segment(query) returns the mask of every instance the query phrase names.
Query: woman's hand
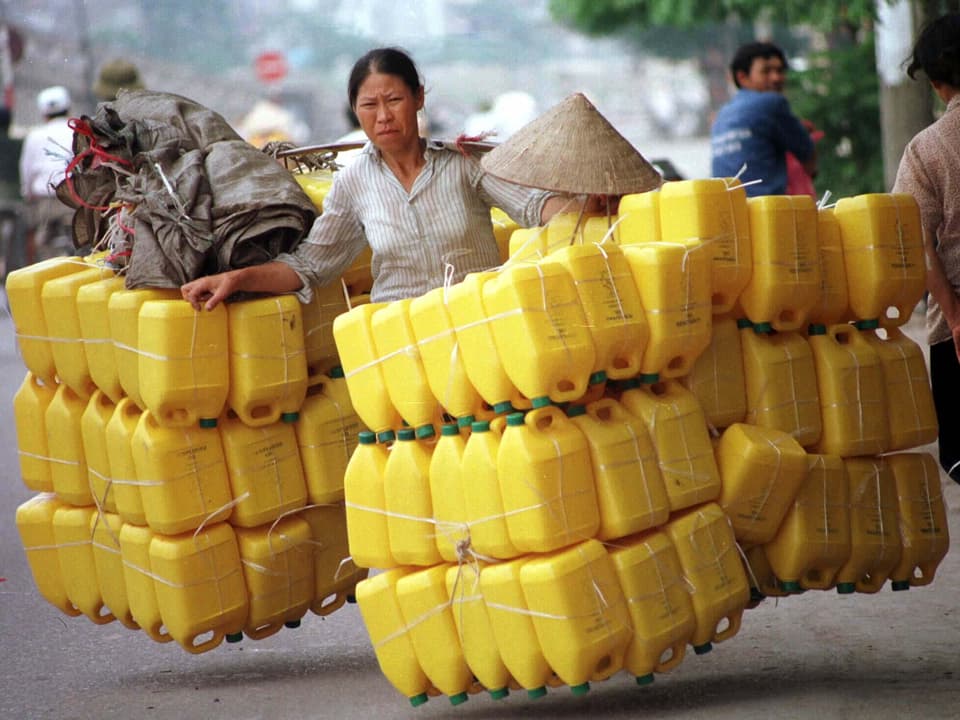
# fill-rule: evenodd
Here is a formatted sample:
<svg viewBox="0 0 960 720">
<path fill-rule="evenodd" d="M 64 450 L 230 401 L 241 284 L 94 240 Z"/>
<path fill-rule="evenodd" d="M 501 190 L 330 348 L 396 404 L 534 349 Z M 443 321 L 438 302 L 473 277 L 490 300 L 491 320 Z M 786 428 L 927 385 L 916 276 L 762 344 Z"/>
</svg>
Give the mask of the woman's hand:
<svg viewBox="0 0 960 720">
<path fill-rule="evenodd" d="M 221 302 L 234 293 L 242 289 L 242 276 L 243 270 L 232 270 L 223 273 L 202 277 L 187 283 L 181 287 L 182 297 L 189 302 L 195 310 L 200 311 L 201 309 L 212 310 Z"/>
</svg>

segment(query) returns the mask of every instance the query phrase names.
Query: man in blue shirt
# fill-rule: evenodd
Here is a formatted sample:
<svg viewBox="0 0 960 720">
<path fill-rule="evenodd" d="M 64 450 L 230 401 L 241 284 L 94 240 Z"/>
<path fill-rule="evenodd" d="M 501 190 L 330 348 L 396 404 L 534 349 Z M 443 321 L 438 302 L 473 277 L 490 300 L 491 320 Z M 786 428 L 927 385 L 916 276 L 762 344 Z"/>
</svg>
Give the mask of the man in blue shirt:
<svg viewBox="0 0 960 720">
<path fill-rule="evenodd" d="M 786 152 L 793 153 L 811 177 L 816 174 L 817 160 L 815 148 L 809 132 L 792 112 L 786 98 L 781 94 L 787 63 L 781 49 L 770 43 L 757 42 L 741 46 L 729 67 L 738 90 L 734 98 L 719 110 L 711 131 L 712 176 L 717 177 L 731 177 L 739 175 L 741 182 L 760 181 L 746 187 L 748 196 L 785 194 L 787 186 Z M 743 165 L 747 168 L 740 174 Z"/>
</svg>

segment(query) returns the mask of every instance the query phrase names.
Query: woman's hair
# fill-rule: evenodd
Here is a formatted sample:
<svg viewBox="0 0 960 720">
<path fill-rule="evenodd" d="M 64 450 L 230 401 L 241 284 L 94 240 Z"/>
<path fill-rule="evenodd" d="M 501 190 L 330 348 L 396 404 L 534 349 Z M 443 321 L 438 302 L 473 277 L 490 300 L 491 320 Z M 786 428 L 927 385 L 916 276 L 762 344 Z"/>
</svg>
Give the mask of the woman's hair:
<svg viewBox="0 0 960 720">
<path fill-rule="evenodd" d="M 396 76 L 402 79 L 415 96 L 422 86 L 419 72 L 414 62 L 406 52 L 398 48 L 392 47 L 384 47 L 371 50 L 358 59 L 351 70 L 348 83 L 348 98 L 350 108 L 355 108 L 360 87 L 371 74 L 378 73 Z"/>
<path fill-rule="evenodd" d="M 923 28 L 916 42 L 906 73 L 914 80 L 917 71 L 921 71 L 932 81 L 945 83 L 960 89 L 960 13 L 950 13 L 932 21 Z"/>
</svg>

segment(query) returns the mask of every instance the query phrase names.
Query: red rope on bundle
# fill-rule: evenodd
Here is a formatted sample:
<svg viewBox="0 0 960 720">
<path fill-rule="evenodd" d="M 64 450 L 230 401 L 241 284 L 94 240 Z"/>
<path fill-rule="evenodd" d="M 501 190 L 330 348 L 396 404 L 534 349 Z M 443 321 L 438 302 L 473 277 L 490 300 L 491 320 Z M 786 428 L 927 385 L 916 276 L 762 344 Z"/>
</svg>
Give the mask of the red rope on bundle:
<svg viewBox="0 0 960 720">
<path fill-rule="evenodd" d="M 72 159 L 65 170 L 65 180 L 72 198 L 79 204 L 88 209 L 103 212 L 109 210 L 111 206 L 93 206 L 86 202 L 75 190 L 71 174 L 78 164 L 86 157 L 93 155 L 102 162 L 109 161 L 132 167 L 132 162 L 120 157 L 110 154 L 98 145 L 92 129 L 89 124 L 81 118 L 70 118 L 67 125 L 77 134 L 87 137 L 90 143 L 88 147 Z"/>
</svg>

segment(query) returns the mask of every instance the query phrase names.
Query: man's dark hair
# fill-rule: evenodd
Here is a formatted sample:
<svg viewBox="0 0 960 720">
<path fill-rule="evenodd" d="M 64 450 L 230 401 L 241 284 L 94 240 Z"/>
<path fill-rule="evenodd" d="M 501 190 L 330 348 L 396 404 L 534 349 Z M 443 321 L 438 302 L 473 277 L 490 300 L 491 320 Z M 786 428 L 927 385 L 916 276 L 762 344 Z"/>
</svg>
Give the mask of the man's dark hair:
<svg viewBox="0 0 960 720">
<path fill-rule="evenodd" d="M 736 52 L 730 65 L 730 70 L 736 87 L 741 87 L 737 77 L 738 71 L 749 75 L 754 60 L 758 58 L 765 59 L 777 56 L 783 64 L 784 70 L 788 69 L 788 63 L 782 50 L 775 44 L 768 42 L 753 42 L 741 46 Z"/>
<path fill-rule="evenodd" d="M 925 26 L 917 39 L 906 73 L 913 79 L 918 71 L 922 71 L 929 80 L 948 84 L 960 89 L 960 13 L 951 13 L 936 19 Z"/>
</svg>

